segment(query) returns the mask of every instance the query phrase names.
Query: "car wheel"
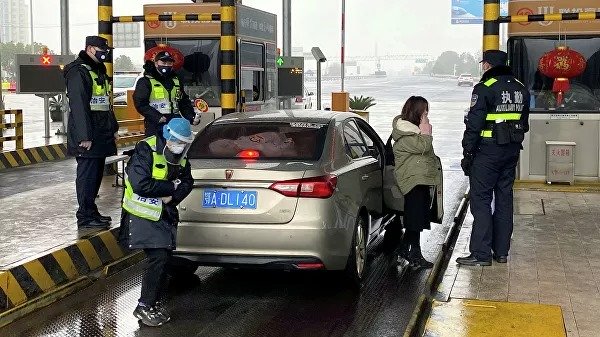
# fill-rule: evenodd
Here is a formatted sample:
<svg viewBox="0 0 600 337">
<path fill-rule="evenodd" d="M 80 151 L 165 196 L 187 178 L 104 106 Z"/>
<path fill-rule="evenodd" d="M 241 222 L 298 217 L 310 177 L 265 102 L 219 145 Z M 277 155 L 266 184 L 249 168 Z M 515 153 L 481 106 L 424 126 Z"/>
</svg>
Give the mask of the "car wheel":
<svg viewBox="0 0 600 337">
<path fill-rule="evenodd" d="M 359 215 L 356 223 L 349 256 L 345 270 L 345 272 L 350 281 L 353 286 L 360 287 L 366 274 L 367 264 L 367 247 L 366 224 L 363 216 Z"/>
</svg>

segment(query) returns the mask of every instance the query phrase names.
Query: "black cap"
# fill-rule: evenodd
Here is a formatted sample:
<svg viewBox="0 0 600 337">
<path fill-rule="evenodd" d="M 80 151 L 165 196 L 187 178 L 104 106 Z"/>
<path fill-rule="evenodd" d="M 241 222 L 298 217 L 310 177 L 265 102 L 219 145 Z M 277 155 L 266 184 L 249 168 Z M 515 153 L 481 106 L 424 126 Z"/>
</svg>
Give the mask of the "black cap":
<svg viewBox="0 0 600 337">
<path fill-rule="evenodd" d="M 163 61 L 168 61 L 175 62 L 175 60 L 172 55 L 172 54 L 167 51 L 162 51 L 160 52 L 159 52 L 155 55 L 154 60 L 155 62 L 160 60 Z"/>
<path fill-rule="evenodd" d="M 483 58 L 481 62 L 486 62 L 493 66 L 494 67 L 498 66 L 507 65 L 508 58 L 507 53 L 504 52 L 499 50 L 488 50 L 483 53 Z"/>
<path fill-rule="evenodd" d="M 106 39 L 99 36 L 87 36 L 86 39 L 86 47 L 88 46 L 92 46 L 97 47 L 103 50 L 108 50 L 113 49 L 115 48 L 109 47 L 108 42 Z"/>
</svg>

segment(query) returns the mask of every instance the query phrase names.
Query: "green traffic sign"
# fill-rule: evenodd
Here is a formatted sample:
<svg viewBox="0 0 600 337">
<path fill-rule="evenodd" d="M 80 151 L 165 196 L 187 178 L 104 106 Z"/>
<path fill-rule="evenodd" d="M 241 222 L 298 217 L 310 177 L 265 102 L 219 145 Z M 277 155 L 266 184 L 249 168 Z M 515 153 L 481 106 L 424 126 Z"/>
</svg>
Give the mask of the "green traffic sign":
<svg viewBox="0 0 600 337">
<path fill-rule="evenodd" d="M 283 57 L 278 57 L 277 61 L 276 62 L 279 67 L 281 67 L 284 63 Z"/>
</svg>

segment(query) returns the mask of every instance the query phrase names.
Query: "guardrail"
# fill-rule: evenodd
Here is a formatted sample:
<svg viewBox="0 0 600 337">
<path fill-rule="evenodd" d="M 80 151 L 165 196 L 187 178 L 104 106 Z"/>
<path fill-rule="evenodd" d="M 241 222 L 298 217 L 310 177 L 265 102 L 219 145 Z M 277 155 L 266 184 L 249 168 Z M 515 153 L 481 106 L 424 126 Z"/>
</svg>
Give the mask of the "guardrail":
<svg viewBox="0 0 600 337">
<path fill-rule="evenodd" d="M 23 149 L 24 145 L 23 130 L 23 117 L 22 110 L 0 110 L 0 151 L 4 150 L 3 149 L 3 143 L 6 141 L 16 141 L 16 149 L 19 150 Z M 9 130 L 14 128 L 14 136 L 3 136 L 5 130 Z"/>
</svg>

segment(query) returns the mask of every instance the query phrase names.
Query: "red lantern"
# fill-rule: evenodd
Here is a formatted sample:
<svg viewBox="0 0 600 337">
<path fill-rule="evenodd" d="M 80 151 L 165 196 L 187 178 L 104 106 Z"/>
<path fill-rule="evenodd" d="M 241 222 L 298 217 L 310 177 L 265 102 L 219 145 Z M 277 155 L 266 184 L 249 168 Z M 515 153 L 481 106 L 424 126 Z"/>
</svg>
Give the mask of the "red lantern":
<svg viewBox="0 0 600 337">
<path fill-rule="evenodd" d="M 184 57 L 182 53 L 177 49 L 172 47 L 165 44 L 158 44 L 158 45 L 150 49 L 145 53 L 144 57 L 144 61 L 153 61 L 156 54 L 160 52 L 165 51 L 169 52 L 175 61 L 173 67 L 176 70 L 180 69 L 184 63 Z"/>
<path fill-rule="evenodd" d="M 563 98 L 563 94 L 570 89 L 569 78 L 577 77 L 583 73 L 586 67 L 586 60 L 584 56 L 579 53 L 564 46 L 560 46 L 555 49 L 545 54 L 540 58 L 538 68 L 543 75 L 554 78 L 554 81 L 552 91 L 557 94 L 557 106 L 561 105 Z"/>
</svg>

